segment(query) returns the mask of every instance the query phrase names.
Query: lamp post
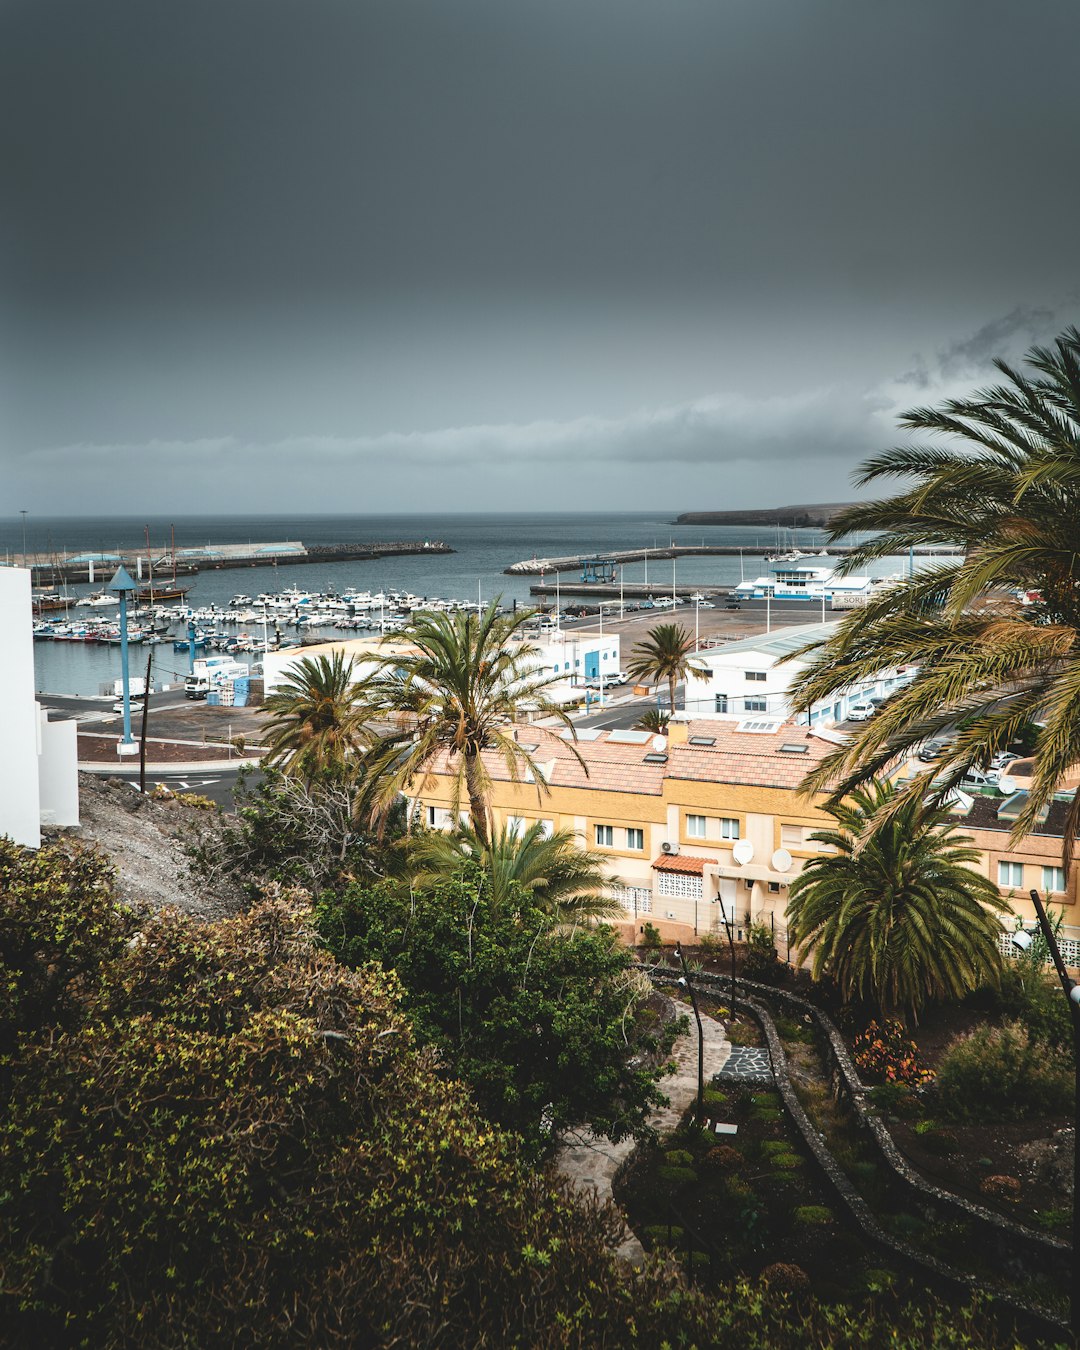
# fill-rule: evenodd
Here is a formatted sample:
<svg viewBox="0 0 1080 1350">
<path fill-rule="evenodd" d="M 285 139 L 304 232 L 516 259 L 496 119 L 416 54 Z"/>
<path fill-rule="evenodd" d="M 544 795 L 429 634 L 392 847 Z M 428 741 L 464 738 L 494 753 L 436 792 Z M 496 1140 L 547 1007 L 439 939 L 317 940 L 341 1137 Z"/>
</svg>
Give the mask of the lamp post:
<svg viewBox="0 0 1080 1350">
<path fill-rule="evenodd" d="M 678 982 L 687 988 L 696 1022 L 698 1034 L 698 1083 L 696 1113 L 699 1124 L 704 1118 L 703 1036 L 703 1028 L 695 991 L 690 979 L 688 966 L 680 943 L 676 944 L 675 950 L 681 964 L 683 974 Z"/>
<path fill-rule="evenodd" d="M 1069 1002 L 1073 1042 L 1075 1078 L 1074 1109 L 1073 1205 L 1072 1212 L 1072 1278 L 1070 1282 L 1070 1328 L 1074 1339 L 1080 1344 L 1080 986 L 1069 977 L 1052 926 L 1049 921 L 1039 891 L 1033 888 L 1029 893 L 1037 915 L 1040 928 L 1052 959 L 1065 996 Z"/>
<path fill-rule="evenodd" d="M 132 739 L 131 728 L 129 660 L 128 642 L 127 597 L 137 590 L 137 586 L 124 567 L 120 565 L 106 589 L 110 592 L 116 593 L 119 598 L 119 619 L 123 713 L 123 733 L 121 742 L 117 745 L 117 752 L 121 757 L 138 754 L 138 747 Z"/>
<path fill-rule="evenodd" d="M 21 509 L 20 513 L 22 521 L 23 566 L 28 568 L 27 542 L 26 527 L 27 509 Z"/>
</svg>

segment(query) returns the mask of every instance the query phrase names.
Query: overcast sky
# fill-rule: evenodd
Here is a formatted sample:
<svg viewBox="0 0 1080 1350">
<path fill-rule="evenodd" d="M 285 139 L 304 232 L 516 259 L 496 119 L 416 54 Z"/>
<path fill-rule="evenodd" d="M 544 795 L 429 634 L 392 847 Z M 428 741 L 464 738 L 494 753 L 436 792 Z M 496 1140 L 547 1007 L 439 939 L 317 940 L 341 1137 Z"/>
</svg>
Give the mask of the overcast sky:
<svg viewBox="0 0 1080 1350">
<path fill-rule="evenodd" d="M 1014 354 L 1080 320 L 1080 141 L 1076 92 L 1080 5 L 1070 0 L 307 0 L 0 0 L 0 212 L 0 513 L 79 514 L 135 512 L 718 508 L 843 499 L 858 459 L 893 442 L 896 411 L 986 380 L 989 356 Z"/>
</svg>

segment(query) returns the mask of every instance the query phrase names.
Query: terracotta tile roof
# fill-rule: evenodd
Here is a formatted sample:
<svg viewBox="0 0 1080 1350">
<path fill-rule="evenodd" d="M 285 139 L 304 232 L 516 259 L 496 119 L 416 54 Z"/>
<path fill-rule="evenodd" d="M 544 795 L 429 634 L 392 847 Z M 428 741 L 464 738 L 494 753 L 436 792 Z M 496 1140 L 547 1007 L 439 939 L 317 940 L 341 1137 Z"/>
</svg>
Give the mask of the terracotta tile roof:
<svg viewBox="0 0 1080 1350">
<path fill-rule="evenodd" d="M 687 735 L 713 740 L 713 745 L 668 744 L 665 763 L 645 763 L 647 755 L 654 753 L 651 744 L 629 744 L 608 739 L 608 733 L 571 744 L 555 731 L 533 725 L 517 728 L 518 741 L 544 770 L 550 786 L 663 796 L 665 779 L 796 789 L 809 769 L 835 747 L 808 732 L 806 727 L 783 723 L 777 730 L 763 733 L 739 731 L 736 723 L 704 721 L 689 723 Z M 489 774 L 494 781 L 510 782 L 510 773 L 497 755 L 486 751 L 484 759 Z M 444 754 L 431 768 L 434 773 L 447 772 L 448 759 Z M 806 746 L 805 752 L 782 751 L 784 745 Z M 574 755 L 574 748 L 585 762 L 588 772 Z"/>
<path fill-rule="evenodd" d="M 699 875 L 703 873 L 705 865 L 715 863 L 715 859 L 709 859 L 681 854 L 662 854 L 653 861 L 652 868 L 659 871 Z"/>
</svg>

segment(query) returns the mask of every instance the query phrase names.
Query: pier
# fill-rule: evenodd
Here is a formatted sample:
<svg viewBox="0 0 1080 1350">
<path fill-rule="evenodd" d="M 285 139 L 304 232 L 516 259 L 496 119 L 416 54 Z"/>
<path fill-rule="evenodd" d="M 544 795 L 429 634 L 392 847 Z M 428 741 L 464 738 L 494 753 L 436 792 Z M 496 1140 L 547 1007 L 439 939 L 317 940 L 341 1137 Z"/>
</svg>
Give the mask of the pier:
<svg viewBox="0 0 1080 1350">
<path fill-rule="evenodd" d="M 688 557 L 743 557 L 748 560 L 765 557 L 776 550 L 767 547 L 727 545 L 673 545 L 622 550 L 564 557 L 535 558 L 518 562 L 504 569 L 506 575 L 543 575 L 549 572 L 583 571 L 598 575 L 598 565 L 609 564 L 613 565 Z M 822 552 L 804 552 L 797 561 L 810 565 L 819 557 L 834 559 L 845 557 L 855 551 L 854 546 L 834 546 Z M 960 556 L 964 550 L 958 548 L 915 548 L 916 556 Z M 589 593 L 595 593 L 597 582 L 587 582 Z M 659 585 L 651 589 L 662 591 L 663 587 Z"/>
<path fill-rule="evenodd" d="M 155 579 L 197 575 L 200 571 L 354 561 L 372 561 L 388 557 L 427 554 L 451 554 L 456 551 L 443 541 L 379 541 L 367 543 L 310 544 L 299 541 L 211 545 L 173 549 L 167 545 L 147 552 L 145 544 L 135 547 L 120 546 L 114 551 L 76 555 L 34 554 L 20 560 L 17 555 L 10 560 L 13 566 L 21 563 L 31 570 L 34 587 L 56 586 L 62 583 L 95 583 L 106 581 L 121 564 L 138 580 L 149 579 L 152 570 Z"/>
</svg>

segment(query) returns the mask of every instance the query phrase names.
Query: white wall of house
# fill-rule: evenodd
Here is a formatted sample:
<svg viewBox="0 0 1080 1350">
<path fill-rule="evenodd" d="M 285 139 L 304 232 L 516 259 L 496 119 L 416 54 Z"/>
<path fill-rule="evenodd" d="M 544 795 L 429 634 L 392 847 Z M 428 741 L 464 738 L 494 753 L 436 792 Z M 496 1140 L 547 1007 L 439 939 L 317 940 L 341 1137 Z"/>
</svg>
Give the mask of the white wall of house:
<svg viewBox="0 0 1080 1350">
<path fill-rule="evenodd" d="M 581 629 L 565 633 L 544 633 L 528 639 L 529 644 L 537 649 L 535 663 L 538 674 L 558 677 L 560 683 L 569 687 L 580 686 L 594 671 L 610 678 L 620 669 L 621 644 L 618 634 Z M 353 675 L 357 680 L 375 671 L 379 658 L 398 649 L 411 650 L 406 642 L 390 641 L 381 646 L 378 638 L 359 638 L 305 648 L 294 648 L 279 652 L 267 652 L 263 658 L 264 688 L 268 694 L 280 685 L 298 660 L 308 656 L 329 655 L 339 649 L 354 661 Z"/>
<path fill-rule="evenodd" d="M 17 843 L 34 848 L 40 845 L 40 827 L 38 781 L 38 721 L 36 712 L 32 626 L 31 577 L 29 570 L 18 568 L 0 568 L 0 629 L 5 635 L 0 671 L 0 743 L 3 747 L 3 764 L 0 773 L 0 834 L 8 835 Z"/>
<path fill-rule="evenodd" d="M 697 652 L 692 660 L 705 674 L 705 679 L 690 679 L 686 687 L 685 716 L 741 720 L 757 716 L 787 720 L 792 717 L 789 690 L 807 664 L 806 660 L 784 659 L 791 651 L 831 633 L 833 624 L 813 624 L 746 639 Z M 911 671 L 888 670 L 813 708 L 810 724 L 828 726 L 844 721 L 851 707 L 870 698 L 886 696 L 910 678 Z M 798 720 L 808 721 L 804 713 Z"/>
<path fill-rule="evenodd" d="M 73 721 L 50 723 L 44 710 L 36 703 L 32 627 L 31 574 L 27 569 L 0 567 L 0 629 L 5 635 L 0 671 L 0 745 L 4 746 L 0 767 L 0 833 L 27 847 L 37 848 L 41 841 L 41 824 L 69 826 L 79 824 L 77 765 L 77 724 Z"/>
<path fill-rule="evenodd" d="M 77 827 L 80 823 L 77 765 L 77 736 L 78 724 L 73 720 L 49 722 L 47 712 L 37 705 L 40 752 L 38 762 L 38 797 L 40 824 L 61 827 Z"/>
</svg>

